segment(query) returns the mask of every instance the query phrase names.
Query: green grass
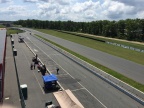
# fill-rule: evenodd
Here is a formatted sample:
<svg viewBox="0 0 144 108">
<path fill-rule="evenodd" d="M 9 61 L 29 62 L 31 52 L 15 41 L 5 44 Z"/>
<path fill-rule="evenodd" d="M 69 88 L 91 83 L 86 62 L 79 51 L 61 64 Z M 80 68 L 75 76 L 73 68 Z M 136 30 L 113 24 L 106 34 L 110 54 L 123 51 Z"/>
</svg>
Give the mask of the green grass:
<svg viewBox="0 0 144 108">
<path fill-rule="evenodd" d="M 13 27 L 18 27 L 18 28 L 23 26 L 19 25 L 13 25 Z"/>
<path fill-rule="evenodd" d="M 7 28 L 7 35 L 13 34 L 22 33 L 24 31 L 15 29 L 9 28 Z"/>
<path fill-rule="evenodd" d="M 0 24 L 0 28 L 5 28 L 5 26 Z"/>
<path fill-rule="evenodd" d="M 63 33 L 52 30 L 40 29 L 35 29 L 37 30 L 41 32 L 42 32 L 58 37 L 71 41 L 77 43 L 82 44 L 82 45 L 90 47 L 95 49 L 98 50 L 114 55 L 128 60 L 144 65 L 144 53 L 139 52 L 127 49 L 122 48 L 117 46 L 112 45 L 97 41 L 90 39 L 85 38 L 74 35 Z M 144 49 L 144 45 L 138 45 L 139 46 Z M 136 45 L 137 46 L 137 44 L 134 44 L 130 43 L 134 46 L 133 47 Z"/>
<path fill-rule="evenodd" d="M 51 41 L 47 39 L 42 37 L 43 36 L 36 35 L 36 36 L 41 38 L 59 47 L 72 54 L 85 61 L 91 64 L 96 67 L 97 67 L 102 70 L 119 79 L 132 86 L 138 89 L 139 90 L 144 92 L 144 85 L 137 82 L 129 78 L 124 76 L 124 75 L 117 73 L 117 72 L 110 69 L 95 62 L 87 58 L 72 51 L 62 46 Z"/>
<path fill-rule="evenodd" d="M 76 32 L 65 31 L 59 30 L 55 30 L 62 33 L 64 33 L 74 35 L 85 38 L 89 37 L 89 39 L 90 37 L 92 41 L 93 39 L 105 41 L 121 44 L 126 46 L 135 47 L 133 48 L 143 49 L 144 51 L 144 45 L 136 43 L 129 41 L 125 40 L 127 41 L 123 40 L 124 41 L 120 40 L 116 40 L 111 38 L 111 39 L 107 37 L 104 37 L 100 36 L 102 37 L 98 36 L 89 34 L 80 33 Z"/>
<path fill-rule="evenodd" d="M 20 30 L 11 28 L 7 28 L 5 26 L 1 25 L 0 24 L 0 28 L 6 28 L 7 29 L 7 35 L 10 36 L 8 35 L 13 34 L 22 33 L 24 31 Z"/>
<path fill-rule="evenodd" d="M 104 38 L 96 36 L 97 35 L 92 36 L 89 34 L 79 33 L 75 32 L 71 32 L 70 33 L 74 34 L 78 35 L 76 34 L 81 35 L 85 37 L 91 37 L 102 40 L 111 42 L 125 45 L 126 46 L 128 46 L 136 48 L 143 49 L 144 51 L 144 45 L 136 44 L 135 42 L 135 44 L 130 41 L 125 42 L 125 41 L 116 40 L 108 38 Z M 69 33 L 69 32 L 68 32 L 68 33 Z"/>
</svg>

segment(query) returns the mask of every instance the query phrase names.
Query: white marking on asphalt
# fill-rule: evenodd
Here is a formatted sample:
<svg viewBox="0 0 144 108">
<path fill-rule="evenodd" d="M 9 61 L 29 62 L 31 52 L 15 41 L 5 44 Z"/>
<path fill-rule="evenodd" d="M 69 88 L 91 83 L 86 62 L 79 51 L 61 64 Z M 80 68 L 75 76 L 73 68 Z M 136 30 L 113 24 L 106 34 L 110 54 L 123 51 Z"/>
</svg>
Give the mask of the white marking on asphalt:
<svg viewBox="0 0 144 108">
<path fill-rule="evenodd" d="M 62 54 L 49 54 L 49 56 L 53 56 L 60 55 Z"/>
<path fill-rule="evenodd" d="M 46 65 L 49 66 L 58 66 L 56 65 Z"/>
<path fill-rule="evenodd" d="M 56 76 L 59 76 L 68 75 L 66 72 L 65 74 L 60 74 Z"/>
<path fill-rule="evenodd" d="M 70 90 L 73 91 L 78 91 L 86 88 L 78 88 L 80 89 Z"/>
<path fill-rule="evenodd" d="M 33 73 L 38 83 L 43 94 L 45 94 L 44 89 L 43 91 L 42 87 L 39 82 L 33 70 Z"/>
<path fill-rule="evenodd" d="M 7 97 L 4 99 L 7 100 L 11 98 Z"/>
<path fill-rule="evenodd" d="M 60 67 L 68 74 L 74 79 L 77 80 L 64 69 L 57 63 L 47 54 L 45 53 L 47 52 L 45 52 L 40 48 L 35 44 L 30 40 L 35 46 L 37 46 L 37 48 L 39 48 L 39 50 L 40 50 L 46 55 L 50 58 Z M 88 93 L 93 97 L 102 105 L 106 108 L 108 108 L 99 100 L 88 90 L 80 83 L 78 82 L 83 88 L 85 88 Z"/>
<path fill-rule="evenodd" d="M 35 52 L 38 52 L 38 50 L 34 49 Z"/>
</svg>

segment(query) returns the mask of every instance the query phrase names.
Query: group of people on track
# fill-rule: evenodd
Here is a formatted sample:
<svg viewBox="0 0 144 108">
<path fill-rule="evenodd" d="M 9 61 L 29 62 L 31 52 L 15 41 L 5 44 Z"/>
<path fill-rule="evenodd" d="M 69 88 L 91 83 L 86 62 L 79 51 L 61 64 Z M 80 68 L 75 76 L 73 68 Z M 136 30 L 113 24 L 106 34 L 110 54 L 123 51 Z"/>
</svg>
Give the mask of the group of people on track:
<svg viewBox="0 0 144 108">
<path fill-rule="evenodd" d="M 45 74 L 47 70 L 45 65 L 43 65 L 39 64 L 38 55 L 36 53 L 35 57 L 32 58 L 32 62 L 30 66 L 31 71 L 32 70 L 35 69 L 36 64 L 37 65 L 37 69 L 38 68 L 41 73 L 42 71 L 42 75 L 46 75 Z M 57 66 L 56 69 L 57 74 L 59 74 L 59 68 Z"/>
</svg>

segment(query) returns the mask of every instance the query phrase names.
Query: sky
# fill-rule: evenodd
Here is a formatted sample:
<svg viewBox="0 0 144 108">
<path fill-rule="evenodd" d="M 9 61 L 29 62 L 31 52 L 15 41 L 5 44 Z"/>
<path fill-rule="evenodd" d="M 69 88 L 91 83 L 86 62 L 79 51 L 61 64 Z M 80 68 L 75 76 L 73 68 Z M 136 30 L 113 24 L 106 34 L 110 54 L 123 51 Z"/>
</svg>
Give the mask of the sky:
<svg viewBox="0 0 144 108">
<path fill-rule="evenodd" d="M 122 20 L 130 18 L 133 19 L 137 18 L 144 19 L 144 0 L 0 0 L 0 20 L 9 21 L 25 20 L 30 19 L 46 20 L 53 21 L 67 21 L 69 20 L 77 22 L 86 22 L 100 20 Z"/>
</svg>

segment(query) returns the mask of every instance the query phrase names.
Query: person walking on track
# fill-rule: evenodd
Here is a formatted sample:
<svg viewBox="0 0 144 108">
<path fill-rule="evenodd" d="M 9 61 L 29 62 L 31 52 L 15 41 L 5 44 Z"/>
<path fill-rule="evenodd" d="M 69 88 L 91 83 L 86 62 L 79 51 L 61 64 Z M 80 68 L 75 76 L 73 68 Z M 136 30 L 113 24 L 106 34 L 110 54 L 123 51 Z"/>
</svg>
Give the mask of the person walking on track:
<svg viewBox="0 0 144 108">
<path fill-rule="evenodd" d="M 57 74 L 59 74 L 59 69 L 60 68 L 56 67 Z"/>
<path fill-rule="evenodd" d="M 30 68 L 32 71 L 33 69 L 33 63 L 31 63 Z"/>
</svg>

